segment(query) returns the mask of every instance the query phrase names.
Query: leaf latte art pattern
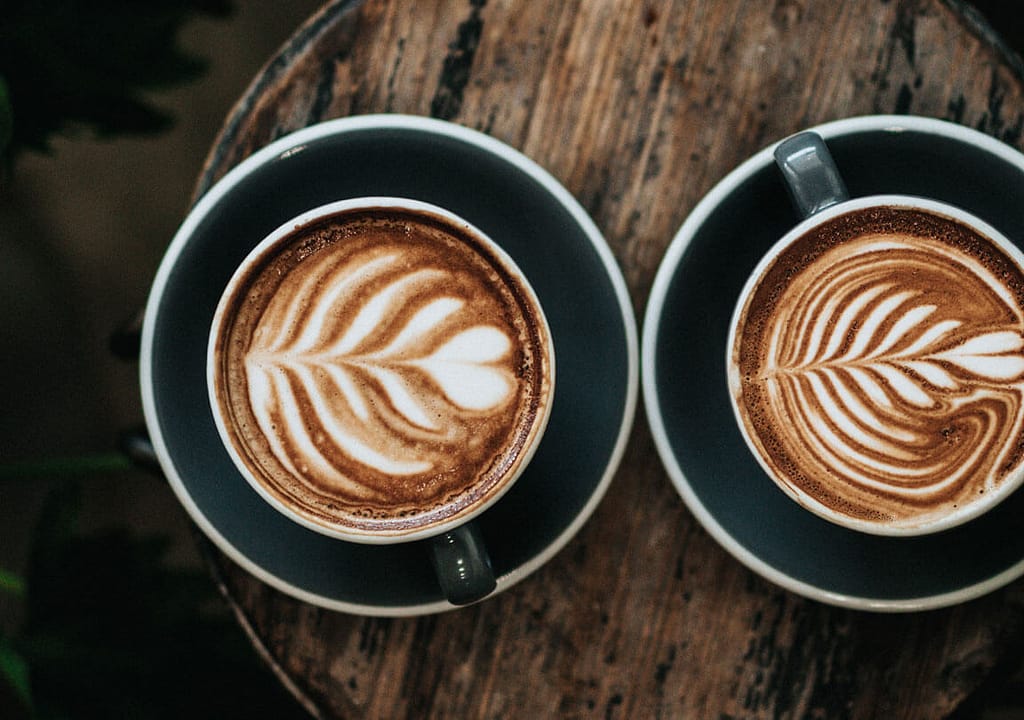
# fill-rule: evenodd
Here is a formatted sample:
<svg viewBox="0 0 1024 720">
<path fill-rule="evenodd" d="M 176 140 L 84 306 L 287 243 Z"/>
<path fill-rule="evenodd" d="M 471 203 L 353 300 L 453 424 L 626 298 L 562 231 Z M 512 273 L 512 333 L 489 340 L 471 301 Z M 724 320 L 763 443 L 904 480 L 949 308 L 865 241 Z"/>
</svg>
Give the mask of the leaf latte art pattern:
<svg viewBox="0 0 1024 720">
<path fill-rule="evenodd" d="M 224 364 L 239 436 L 270 491 L 316 520 L 346 527 L 411 526 L 439 513 L 456 513 L 495 488 L 520 462 L 520 451 L 530 440 L 545 403 L 549 373 L 544 326 L 537 323 L 536 309 L 496 261 L 444 228 L 371 217 L 322 227 L 292 253 L 279 253 L 250 284 L 247 303 L 241 303 Z"/>
<path fill-rule="evenodd" d="M 514 385 L 514 376 L 506 361 L 512 347 L 506 332 L 492 325 L 473 325 L 455 331 L 445 326 L 465 310 L 466 300 L 443 295 L 425 298 L 409 290 L 418 285 L 443 285 L 445 273 L 438 270 L 420 270 L 401 275 L 361 303 L 353 291 L 393 267 L 397 258 L 386 256 L 361 268 L 349 269 L 325 283 L 332 292 L 316 298 L 310 311 L 308 298 L 271 303 L 262 321 L 274 331 L 258 334 L 245 360 L 252 406 L 263 433 L 273 439 L 277 458 L 296 475 L 307 474 L 311 465 L 317 475 L 341 484 L 352 482 L 325 457 L 309 427 L 319 428 L 349 458 L 381 473 L 400 476 L 428 472 L 433 464 L 416 451 L 415 439 L 452 440 L 453 424 L 448 416 L 462 411 L 487 412 L 509 401 Z M 284 422 L 283 433 L 278 428 L 281 407 L 298 407 L 302 398 L 316 421 Z M 384 330 L 383 317 L 406 315 L 409 320 L 384 342 L 375 336 Z M 326 330 L 324 323 L 327 315 L 353 317 L 337 334 Z M 404 437 L 408 442 L 382 449 L 378 438 L 381 431 Z M 377 403 L 389 409 L 374 418 L 371 409 Z M 298 454 L 305 467 L 296 467 L 291 457 Z M 421 307 L 403 307 L 420 300 Z"/>
<path fill-rule="evenodd" d="M 881 232 L 845 238 L 814 257 L 806 246 L 788 249 L 765 275 L 767 282 L 751 300 L 747 328 L 739 338 L 740 386 L 748 425 L 765 461 L 801 502 L 809 500 L 859 520 L 910 527 L 950 513 L 991 492 L 1021 463 L 1021 438 L 1024 431 L 1024 322 L 1019 301 L 1023 283 L 1018 270 L 980 237 L 970 246 L 927 235 Z M 781 268 L 791 257 L 813 258 L 795 273 Z"/>
</svg>

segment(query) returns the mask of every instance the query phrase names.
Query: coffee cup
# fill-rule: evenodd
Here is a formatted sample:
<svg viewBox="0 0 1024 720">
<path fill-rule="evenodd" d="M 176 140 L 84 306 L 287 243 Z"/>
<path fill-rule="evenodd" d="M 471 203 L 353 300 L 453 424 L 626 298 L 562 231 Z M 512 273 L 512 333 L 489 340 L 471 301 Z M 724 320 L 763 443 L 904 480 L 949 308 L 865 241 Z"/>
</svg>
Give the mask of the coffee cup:
<svg viewBox="0 0 1024 720">
<path fill-rule="evenodd" d="M 496 243 L 469 222 L 438 206 L 405 198 L 365 197 L 330 203 L 299 215 L 262 239 L 237 268 L 223 292 L 211 324 L 207 363 L 209 401 L 220 437 L 237 470 L 270 506 L 297 524 L 338 540 L 368 544 L 392 544 L 430 539 L 436 574 L 448 601 L 465 605 L 489 594 L 496 586 L 487 551 L 474 519 L 507 493 L 530 461 L 543 436 L 553 401 L 555 375 L 553 342 L 542 308 L 526 276 Z"/>
<path fill-rule="evenodd" d="M 840 526 L 877 535 L 906 536 L 938 532 L 977 518 L 1014 492 L 1024 480 L 1024 255 L 1009 239 L 983 220 L 953 205 L 915 196 L 883 195 L 851 199 L 823 140 L 815 133 L 801 133 L 779 144 L 774 157 L 802 221 L 780 239 L 754 269 L 740 295 L 732 317 L 727 348 L 729 393 L 738 428 L 755 459 L 779 488 L 806 509 Z"/>
</svg>

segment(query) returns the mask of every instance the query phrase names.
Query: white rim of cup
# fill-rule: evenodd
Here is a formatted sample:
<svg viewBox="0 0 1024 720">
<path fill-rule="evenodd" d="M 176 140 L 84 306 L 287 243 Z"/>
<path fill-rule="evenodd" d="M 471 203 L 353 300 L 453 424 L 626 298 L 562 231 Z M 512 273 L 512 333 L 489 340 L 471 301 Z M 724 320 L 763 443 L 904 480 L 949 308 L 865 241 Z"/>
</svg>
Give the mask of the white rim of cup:
<svg viewBox="0 0 1024 720">
<path fill-rule="evenodd" d="M 270 505 L 288 519 L 314 531 L 335 539 L 365 544 L 380 545 L 412 542 L 440 535 L 468 522 L 482 513 L 509 491 L 527 467 L 541 442 L 549 419 L 555 391 L 556 377 L 554 342 L 542 305 L 527 277 L 509 255 L 484 232 L 456 214 L 436 205 L 412 199 L 387 196 L 368 196 L 332 202 L 307 211 L 282 224 L 264 238 L 246 255 L 225 287 L 213 317 L 207 351 L 207 387 L 210 407 L 222 444 L 240 473 L 254 490 Z M 246 271 L 270 249 L 295 231 L 321 219 L 359 209 L 398 209 L 436 216 L 472 234 L 488 248 L 525 289 L 533 304 L 539 311 L 540 323 L 547 338 L 547 359 L 551 377 L 542 411 L 532 432 L 533 438 L 510 478 L 504 479 L 498 490 L 470 510 L 432 526 L 405 533 L 375 533 L 333 527 L 319 523 L 293 510 L 267 489 L 248 466 L 232 443 L 230 431 L 220 411 L 214 388 L 215 362 L 217 343 L 228 301 L 234 294 Z"/>
<path fill-rule="evenodd" d="M 860 197 L 837 203 L 805 219 L 789 231 L 768 250 L 752 271 L 739 296 L 731 318 L 728 337 L 723 358 L 727 368 L 727 376 L 732 384 L 733 376 L 731 358 L 736 339 L 739 317 L 746 307 L 750 297 L 780 253 L 792 243 L 819 225 L 852 212 L 874 207 L 887 207 L 923 210 L 968 226 L 994 244 L 1024 273 L 1024 254 L 993 226 L 969 212 L 952 204 L 912 195 L 887 194 Z M 734 390 L 730 385 L 729 396 L 737 426 L 751 454 L 777 487 L 803 508 L 830 522 L 849 529 L 867 534 L 892 537 L 913 537 L 931 534 L 955 527 L 978 517 L 993 508 L 1024 484 L 1024 465 L 1018 467 L 1015 475 L 1005 480 L 994 490 L 966 505 L 965 509 L 916 526 L 889 526 L 831 513 L 824 505 L 812 497 L 775 479 L 774 471 L 757 450 L 736 401 Z"/>
<path fill-rule="evenodd" d="M 173 462 L 160 425 L 151 373 L 154 332 L 153 321 L 176 260 L 201 222 L 223 197 L 254 170 L 278 158 L 305 151 L 307 145 L 321 138 L 352 132 L 386 129 L 410 130 L 449 137 L 499 157 L 537 182 L 551 197 L 567 211 L 586 236 L 602 262 L 619 306 L 627 348 L 627 383 L 622 418 L 605 470 L 585 505 L 559 535 L 541 553 L 499 577 L 493 595 L 505 591 L 543 566 L 577 534 L 601 502 L 622 460 L 635 417 L 639 391 L 639 355 L 637 326 L 627 285 L 611 249 L 593 220 L 570 192 L 543 167 L 519 151 L 487 134 L 453 123 L 420 116 L 397 114 L 366 114 L 330 120 L 291 133 L 261 148 L 229 171 L 197 201 L 173 237 L 158 268 L 145 306 L 140 349 L 139 377 L 144 418 L 159 464 L 178 500 L 198 527 L 225 555 L 257 579 L 297 599 L 336 611 L 380 617 L 402 617 L 450 611 L 458 608 L 445 600 L 413 605 L 377 605 L 357 603 L 326 597 L 300 588 L 271 573 L 233 546 L 207 517 L 189 493 Z"/>
<path fill-rule="evenodd" d="M 1024 575 L 1024 559 L 987 579 L 948 592 L 909 598 L 890 598 L 852 595 L 829 590 L 791 576 L 775 568 L 734 538 L 704 505 L 689 483 L 674 453 L 658 400 L 656 354 L 659 326 L 667 295 L 677 268 L 693 237 L 718 205 L 757 171 L 774 164 L 773 150 L 786 138 L 781 138 L 750 157 L 726 175 L 704 195 L 687 217 L 672 239 L 655 276 L 643 321 L 643 334 L 641 340 L 641 370 L 643 401 L 657 451 L 672 482 L 687 507 L 715 540 L 740 563 L 775 584 L 802 596 L 837 606 L 879 612 L 911 612 L 950 606 L 985 595 Z M 930 118 L 900 115 L 866 115 L 833 121 L 809 128 L 827 140 L 848 135 L 880 131 L 894 133 L 912 131 L 956 139 L 997 157 L 1017 167 L 1024 173 L 1024 155 L 990 136 L 951 122 Z"/>
</svg>

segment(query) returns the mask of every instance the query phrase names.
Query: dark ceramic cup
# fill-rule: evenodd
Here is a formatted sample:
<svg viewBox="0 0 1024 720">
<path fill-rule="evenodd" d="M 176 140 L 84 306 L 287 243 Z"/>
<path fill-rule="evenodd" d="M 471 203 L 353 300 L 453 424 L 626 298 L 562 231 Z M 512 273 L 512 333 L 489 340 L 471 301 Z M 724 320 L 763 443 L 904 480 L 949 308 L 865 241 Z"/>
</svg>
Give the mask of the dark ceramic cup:
<svg viewBox="0 0 1024 720">
<path fill-rule="evenodd" d="M 1024 507 L 1024 491 L 1017 489 L 982 515 L 944 531 L 910 537 L 882 536 L 844 527 L 808 511 L 781 492 L 750 451 L 734 417 L 724 359 L 734 310 L 752 273 L 774 244 L 802 220 L 774 158 L 777 142 L 753 156 L 721 180 L 694 208 L 673 240 L 658 271 L 647 306 L 642 343 L 644 402 L 658 452 L 681 498 L 712 536 L 741 562 L 764 577 L 803 596 L 838 605 L 879 611 L 910 611 L 949 605 L 985 594 L 1024 574 L 1024 536 L 1017 530 Z M 825 141 L 852 199 L 880 195 L 919 196 L 956 206 L 994 227 L 1018 247 L 1024 240 L 1024 157 L 1014 149 L 979 132 L 949 122 L 906 116 L 867 116 L 836 121 L 811 129 Z"/>
<path fill-rule="evenodd" d="M 551 559 L 582 527 L 604 494 L 621 459 L 634 414 L 638 390 L 638 354 L 635 323 L 626 286 L 611 251 L 585 211 L 551 175 L 517 151 L 484 134 L 446 122 L 402 115 L 369 115 L 331 121 L 296 132 L 269 145 L 238 165 L 197 202 L 171 243 L 152 286 L 143 324 L 140 377 L 146 423 L 161 469 L 193 521 L 220 550 L 257 578 L 297 598 L 339 611 L 380 616 L 412 615 L 444 611 L 507 589 Z M 326 204 L 367 196 L 409 197 L 450 211 L 486 233 L 522 270 L 543 306 L 555 350 L 558 381 L 545 431 L 530 461 L 512 487 L 471 521 L 472 531 L 451 547 L 430 538 L 381 545 L 352 542 L 324 534 L 294 521 L 267 503 L 248 483 L 221 442 L 207 395 L 206 349 L 215 310 L 229 280 L 256 244 L 285 222 Z M 452 595 L 466 560 L 486 558 L 494 589 Z"/>
<path fill-rule="evenodd" d="M 782 490 L 804 508 L 842 526 L 867 533 L 903 537 L 940 532 L 977 518 L 1014 493 L 1024 482 L 1024 462 L 1016 451 L 1024 410 L 1011 402 L 1024 388 L 1020 310 L 1013 287 L 1024 274 L 1024 254 L 995 227 L 955 205 L 908 194 L 874 194 L 851 199 L 824 140 L 815 132 L 802 132 L 781 142 L 773 153 L 801 221 L 774 244 L 757 265 L 738 298 L 725 350 L 730 395 L 738 426 L 752 455 Z M 800 484 L 771 460 L 746 408 L 738 342 L 747 321 L 783 283 L 765 281 L 786 274 L 802 277 L 801 293 L 814 301 L 785 315 L 793 346 L 802 341 L 800 356 L 776 346 L 770 380 L 756 386 L 774 393 L 770 415 L 786 418 L 785 425 L 800 429 L 792 447 L 805 447 L 822 482 Z M 971 297 L 986 297 L 986 315 L 971 320 L 964 309 Z M 811 271 L 795 272 L 813 249 L 830 247 Z M 877 217 L 907 217 L 905 226 L 893 231 Z M 955 294 L 952 278 L 968 283 L 969 290 Z M 797 315 L 805 320 L 806 335 L 796 338 Z M 972 239 L 973 255 L 953 248 Z M 841 226 L 847 239 L 825 242 Z M 776 438 L 786 436 L 785 429 L 767 429 Z M 988 414 L 992 402 L 1006 415 Z M 913 243 L 900 238 L 917 232 Z M 1007 285 L 1001 276 L 1018 279 Z"/>
</svg>

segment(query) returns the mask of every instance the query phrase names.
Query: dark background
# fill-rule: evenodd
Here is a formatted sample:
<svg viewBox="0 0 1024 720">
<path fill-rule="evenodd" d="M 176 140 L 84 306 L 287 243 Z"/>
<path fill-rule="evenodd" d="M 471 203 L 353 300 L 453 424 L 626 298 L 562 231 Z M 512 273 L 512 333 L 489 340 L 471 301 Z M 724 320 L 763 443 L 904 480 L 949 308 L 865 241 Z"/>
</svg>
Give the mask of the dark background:
<svg viewBox="0 0 1024 720">
<path fill-rule="evenodd" d="M 1018 54 L 1024 52 L 1024 4 L 1018 0 L 974 0 L 970 4 L 974 6 L 986 19 L 991 26 L 997 31 Z"/>
<path fill-rule="evenodd" d="M 186 48 L 210 61 L 209 71 L 198 81 L 154 97 L 177 118 L 173 129 L 156 137 L 100 141 L 84 137 L 57 140 L 50 154 L 26 154 L 19 159 L 7 184 L 0 184 L 0 434 L 0 464 L 40 458 L 89 456 L 114 451 L 120 431 L 142 422 L 135 364 L 114 359 L 107 338 L 141 308 L 163 252 L 188 208 L 194 180 L 227 112 L 265 61 L 319 4 L 319 0 L 238 0 L 230 18 L 194 20 L 184 27 L 179 38 Z M 170 560 L 183 567 L 201 567 L 188 521 L 166 485 L 143 471 L 121 470 L 86 477 L 82 521 L 86 529 L 119 524 L 172 537 Z M 4 481 L 0 489 L 0 569 L 24 571 L 31 535 L 46 493 L 58 479 L 29 477 Z M 994 688 L 981 707 L 966 707 L 959 717 L 992 720 L 1024 719 L 1024 673 L 1018 672 L 1005 684 Z M 1015 53 L 1024 52 L 1024 3 L 1019 0 L 975 0 L 973 4 Z M 14 598 L 0 593 L 0 634 L 15 629 L 25 609 Z"/>
</svg>

